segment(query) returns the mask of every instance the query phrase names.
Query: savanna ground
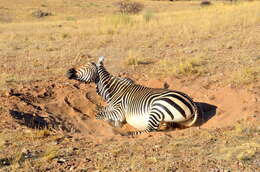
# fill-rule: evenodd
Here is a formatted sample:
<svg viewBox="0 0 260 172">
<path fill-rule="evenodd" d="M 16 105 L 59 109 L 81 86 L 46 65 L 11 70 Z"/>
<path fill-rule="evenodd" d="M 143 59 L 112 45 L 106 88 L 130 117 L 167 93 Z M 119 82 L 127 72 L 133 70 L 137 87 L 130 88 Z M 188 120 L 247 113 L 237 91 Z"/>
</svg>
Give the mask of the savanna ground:
<svg viewBox="0 0 260 172">
<path fill-rule="evenodd" d="M 11 0 L 5 1 L 1 0 L 0 7 L 0 85 L 1 89 L 0 102 L 0 171 L 168 171 L 260 171 L 260 130 L 259 126 L 260 98 L 260 1 L 248 2 L 240 1 L 233 3 L 213 0 L 211 6 L 201 6 L 199 1 L 163 1 L 139 0 L 144 7 L 139 14 L 120 14 L 117 1 L 101 0 L 27 0 L 21 1 Z M 104 102 L 95 94 L 95 86 L 67 80 L 65 76 L 66 70 L 74 66 L 79 66 L 90 61 L 96 61 L 99 55 L 106 56 L 105 66 L 115 75 L 130 77 L 138 83 L 152 87 L 163 88 L 166 84 L 171 89 L 180 90 L 190 95 L 197 102 L 202 102 L 204 113 L 200 127 L 182 129 L 166 127 L 159 132 L 141 135 L 134 138 L 122 137 L 121 133 L 134 129 L 127 125 L 120 129 L 115 129 L 103 122 L 94 119 L 96 108 Z"/>
</svg>

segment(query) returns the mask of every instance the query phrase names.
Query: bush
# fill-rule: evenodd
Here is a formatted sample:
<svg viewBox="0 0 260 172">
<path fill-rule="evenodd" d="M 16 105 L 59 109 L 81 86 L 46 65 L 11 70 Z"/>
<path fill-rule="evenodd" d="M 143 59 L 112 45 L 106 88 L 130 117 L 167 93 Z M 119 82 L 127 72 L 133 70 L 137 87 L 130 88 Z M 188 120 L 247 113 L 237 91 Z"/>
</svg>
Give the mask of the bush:
<svg viewBox="0 0 260 172">
<path fill-rule="evenodd" d="M 208 0 L 203 0 L 202 2 L 201 0 L 200 6 L 208 6 L 213 4 Z"/>
<path fill-rule="evenodd" d="M 152 19 L 153 15 L 153 12 L 150 10 L 146 10 L 143 15 L 144 20 L 147 22 L 148 22 Z"/>
<path fill-rule="evenodd" d="M 136 2 L 127 1 L 125 0 L 126 1 L 121 1 L 116 4 L 117 5 L 119 6 L 119 12 L 125 14 L 125 13 L 136 14 L 140 12 L 144 7 L 144 5 L 140 3 Z"/>
</svg>

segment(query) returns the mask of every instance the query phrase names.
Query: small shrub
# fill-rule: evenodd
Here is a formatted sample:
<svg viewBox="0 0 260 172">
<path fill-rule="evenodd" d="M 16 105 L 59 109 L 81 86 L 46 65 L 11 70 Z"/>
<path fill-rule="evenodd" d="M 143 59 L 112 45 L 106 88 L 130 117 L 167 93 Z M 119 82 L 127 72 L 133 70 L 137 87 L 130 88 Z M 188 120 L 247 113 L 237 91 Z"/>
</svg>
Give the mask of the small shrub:
<svg viewBox="0 0 260 172">
<path fill-rule="evenodd" d="M 44 138 L 50 136 L 51 134 L 50 130 L 49 130 L 46 128 L 42 129 L 44 130 L 36 130 L 35 134 L 36 136 L 36 137 L 40 138 Z"/>
<path fill-rule="evenodd" d="M 131 66 L 146 65 L 151 63 L 153 62 L 151 62 L 146 58 L 140 56 L 143 56 L 139 54 L 139 53 L 131 51 L 129 51 L 128 54 L 129 55 L 125 58 L 124 63 L 127 66 Z"/>
<path fill-rule="evenodd" d="M 70 35 L 67 33 L 63 33 L 62 36 L 63 39 L 70 38 Z"/>
<path fill-rule="evenodd" d="M 202 2 L 201 0 L 200 6 L 204 7 L 202 6 L 208 6 L 213 4 L 208 0 L 203 0 Z"/>
<path fill-rule="evenodd" d="M 66 17 L 66 20 L 69 21 L 76 21 L 76 18 L 69 16 L 71 17 Z"/>
<path fill-rule="evenodd" d="M 136 14 L 140 12 L 144 7 L 144 5 L 138 2 L 125 1 L 121 1 L 119 2 L 115 5 L 119 6 L 119 12 L 125 14 L 125 13 Z"/>
<path fill-rule="evenodd" d="M 111 16 L 108 18 L 107 19 L 108 23 L 113 25 L 116 26 L 121 25 L 125 25 L 132 24 L 133 22 L 133 21 L 130 15 L 126 14 L 121 14 L 119 15 L 115 15 Z"/>
<path fill-rule="evenodd" d="M 133 56 L 129 55 L 125 60 L 125 62 L 124 60 L 125 65 L 130 66 L 137 66 L 139 63 L 141 59 L 139 57 L 135 56 Z"/>
<path fill-rule="evenodd" d="M 143 14 L 143 19 L 147 22 L 148 22 L 152 19 L 153 15 L 153 12 L 150 10 L 146 10 Z"/>
<path fill-rule="evenodd" d="M 207 63 L 206 62 L 203 57 L 195 57 L 187 59 L 182 59 L 181 62 L 176 64 L 176 62 L 171 60 L 172 59 L 164 59 L 160 61 L 159 60 L 158 69 L 161 72 L 159 73 L 163 73 L 167 75 L 182 76 L 193 76 L 191 75 L 197 76 L 203 74 L 204 70 L 205 70 L 203 66 Z"/>
<path fill-rule="evenodd" d="M 125 64 L 129 66 L 137 66 L 138 64 L 138 59 L 134 57 L 129 57 L 125 60 Z"/>
<path fill-rule="evenodd" d="M 232 79 L 235 84 L 240 85 L 244 85 L 244 84 L 246 85 L 251 83 L 256 82 L 260 79 L 259 75 L 260 73 L 260 67 L 247 67 L 242 70 L 238 71 L 233 77 L 233 79 Z"/>
<path fill-rule="evenodd" d="M 43 18 L 44 17 L 54 15 L 52 13 L 43 11 L 38 9 L 39 10 L 37 10 L 33 12 L 32 11 L 32 16 L 38 18 Z"/>
<path fill-rule="evenodd" d="M 47 148 L 44 154 L 43 158 L 48 161 L 53 159 L 57 157 L 58 157 L 58 153 L 59 149 L 57 146 L 51 146 Z"/>
<path fill-rule="evenodd" d="M 176 73 L 179 75 L 199 75 L 203 73 L 203 66 L 205 63 L 204 59 L 201 57 L 193 57 L 195 58 L 186 59 L 181 62 L 177 67 Z"/>
</svg>

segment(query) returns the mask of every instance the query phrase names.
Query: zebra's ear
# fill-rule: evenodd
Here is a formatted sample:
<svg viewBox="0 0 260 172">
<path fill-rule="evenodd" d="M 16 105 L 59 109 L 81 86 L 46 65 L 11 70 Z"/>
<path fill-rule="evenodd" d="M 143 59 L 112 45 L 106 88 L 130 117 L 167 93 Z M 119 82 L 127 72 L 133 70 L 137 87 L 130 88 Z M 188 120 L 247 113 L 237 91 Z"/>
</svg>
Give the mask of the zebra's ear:
<svg viewBox="0 0 260 172">
<path fill-rule="evenodd" d="M 104 56 L 100 56 L 98 60 L 97 66 L 98 65 L 99 65 L 103 64 L 105 56 L 104 58 Z"/>
</svg>

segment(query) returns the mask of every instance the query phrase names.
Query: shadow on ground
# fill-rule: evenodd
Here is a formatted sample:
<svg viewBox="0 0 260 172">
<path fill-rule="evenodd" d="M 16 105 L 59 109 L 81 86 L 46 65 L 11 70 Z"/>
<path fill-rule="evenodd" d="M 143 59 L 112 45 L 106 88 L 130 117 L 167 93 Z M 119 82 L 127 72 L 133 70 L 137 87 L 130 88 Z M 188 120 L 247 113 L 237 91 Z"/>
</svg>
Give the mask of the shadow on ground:
<svg viewBox="0 0 260 172">
<path fill-rule="evenodd" d="M 23 125 L 30 128 L 37 129 L 56 128 L 54 127 L 58 124 L 57 123 L 54 117 L 50 120 L 49 118 L 47 119 L 36 114 L 27 113 L 21 112 L 14 110 L 10 110 L 9 112 L 12 117 L 13 118 L 21 125 Z"/>
<path fill-rule="evenodd" d="M 196 102 L 196 103 L 200 109 L 200 115 L 198 120 L 195 125 L 198 126 L 200 126 L 207 122 L 209 120 L 216 115 L 217 106 L 210 104 L 202 102 Z"/>
</svg>

